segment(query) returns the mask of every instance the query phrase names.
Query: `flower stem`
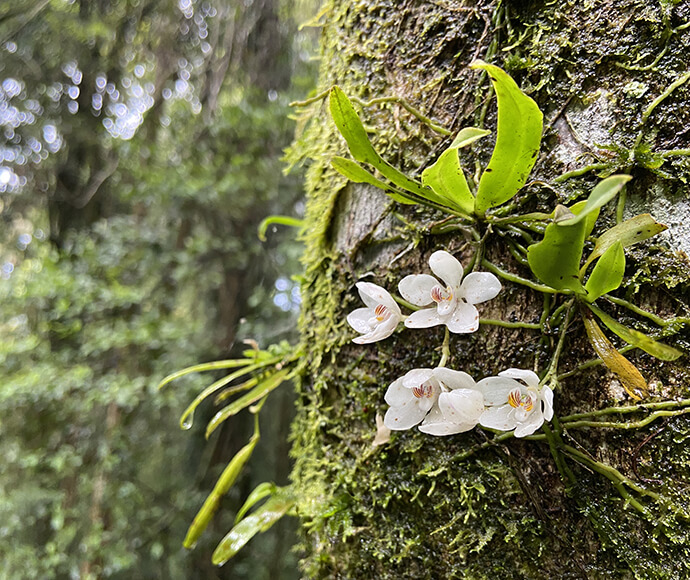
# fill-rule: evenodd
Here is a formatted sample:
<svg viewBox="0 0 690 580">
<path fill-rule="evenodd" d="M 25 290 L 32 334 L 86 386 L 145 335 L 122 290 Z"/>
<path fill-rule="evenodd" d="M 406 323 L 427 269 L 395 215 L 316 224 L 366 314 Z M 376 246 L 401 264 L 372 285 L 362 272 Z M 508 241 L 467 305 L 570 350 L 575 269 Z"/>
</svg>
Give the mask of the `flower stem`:
<svg viewBox="0 0 690 580">
<path fill-rule="evenodd" d="M 558 291 L 547 286 L 528 280 L 507 272 L 485 259 L 482 260 L 482 265 L 490 271 L 502 278 L 511 282 L 526 286 L 532 289 L 549 294 L 556 294 Z"/>
<path fill-rule="evenodd" d="M 480 318 L 479 323 L 482 324 L 489 325 L 498 326 L 506 328 L 518 328 L 533 329 L 537 330 L 541 329 L 541 325 L 537 323 L 515 322 L 511 322 L 494 319 Z"/>
<path fill-rule="evenodd" d="M 662 318 L 652 313 L 642 309 L 630 302 L 626 300 L 612 296 L 606 294 L 606 299 L 614 304 L 626 308 L 639 315 L 647 318 L 659 326 L 666 327 L 681 324 L 690 324 L 690 318 L 686 317 L 675 317 L 668 319 Z"/>
<path fill-rule="evenodd" d="M 567 309 L 562 322 L 558 342 L 550 363 L 549 369 L 544 377 L 541 381 L 542 385 L 550 385 L 555 382 L 554 388 L 558 385 L 557 370 L 560 356 L 564 343 L 566 332 L 571 319 L 572 307 L 574 303 L 574 298 L 572 298 L 564 304 Z"/>
<path fill-rule="evenodd" d="M 442 352 L 442 356 L 440 361 L 438 367 L 444 367 L 447 363 L 450 356 L 450 332 L 446 326 L 443 343 L 441 348 Z"/>
</svg>

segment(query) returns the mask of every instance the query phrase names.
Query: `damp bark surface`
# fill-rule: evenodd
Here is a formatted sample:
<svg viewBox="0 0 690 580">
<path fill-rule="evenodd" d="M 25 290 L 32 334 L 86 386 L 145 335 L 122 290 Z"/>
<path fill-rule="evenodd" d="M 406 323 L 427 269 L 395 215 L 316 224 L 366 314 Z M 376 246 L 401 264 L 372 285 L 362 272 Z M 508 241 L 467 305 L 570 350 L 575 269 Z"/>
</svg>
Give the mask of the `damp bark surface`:
<svg viewBox="0 0 690 580">
<path fill-rule="evenodd" d="M 507 440 L 462 458 L 463 452 L 494 436 L 480 429 L 439 439 L 413 430 L 394 433 L 388 443 L 374 447 L 377 414 L 384 414 L 386 386 L 412 368 L 433 367 L 439 363 L 443 328 L 399 331 L 383 342 L 356 346 L 344 317 L 360 304 L 354 285 L 359 280 L 374 282 L 394 292 L 402 276 L 428 271 L 427 259 L 434 250 L 445 249 L 467 264 L 477 247 L 463 228 L 437 233 L 444 214 L 415 206 L 399 206 L 374 187 L 347 182 L 329 166 L 329 157 L 348 151 L 328 115 L 327 103 L 321 100 L 299 110 L 302 132 L 287 158 L 308 163 L 306 185 L 308 196 L 301 330 L 304 350 L 297 416 L 293 428 L 294 485 L 300 493 L 302 571 L 314 578 L 681 578 L 690 576 L 690 529 L 687 490 L 690 481 L 689 420 L 681 414 L 632 429 L 581 428 L 564 434 L 564 442 L 660 497 L 633 494 L 644 510 L 634 510 L 608 478 L 570 457 L 566 463 L 574 478 L 564 480 L 545 441 Z M 396 96 L 453 133 L 466 126 L 482 126 L 495 132 L 496 107 L 487 78 L 466 66 L 477 57 L 504 68 L 545 112 L 543 146 L 530 180 L 517 197 L 515 212 L 550 211 L 557 205 L 585 197 L 603 175 L 626 172 L 634 178 L 628 187 L 625 217 L 649 211 L 670 227 L 666 233 L 628 252 L 625 283 L 617 295 L 662 317 L 689 316 L 690 278 L 688 212 L 690 82 L 679 82 L 688 69 L 690 7 L 686 2 L 633 0 L 425 2 L 335 1 L 323 11 L 321 91 L 337 83 L 347 95 L 365 100 Z M 474 335 L 452 335 L 449 367 L 467 372 L 478 380 L 511 367 L 546 370 L 559 332 L 482 325 Z M 402 170 L 415 177 L 451 142 L 394 102 L 358 108 L 378 152 Z M 555 395 L 556 415 L 561 416 L 632 403 L 612 374 L 599 364 L 564 377 Z M 690 397 L 687 356 L 664 363 L 636 349 L 626 354 L 649 381 L 652 401 Z M 479 308 L 483 318 L 539 323 L 545 297 L 539 292 L 506 281 L 499 297 Z M 614 304 L 604 302 L 602 308 L 624 323 L 657 336 L 687 353 L 690 349 L 688 327 L 662 329 Z M 567 331 L 559 371 L 563 374 L 596 357 L 577 316 Z M 488 235 L 485 256 L 502 268 L 529 279 L 531 273 L 509 252 L 510 237 Z M 488 160 L 494 141 L 488 136 L 462 157 L 467 174 L 475 176 Z M 603 210 L 594 235 L 615 223 L 614 203 Z M 561 180 L 557 177 L 592 165 L 591 169 Z M 652 106 L 674 82 L 678 85 Z"/>
</svg>

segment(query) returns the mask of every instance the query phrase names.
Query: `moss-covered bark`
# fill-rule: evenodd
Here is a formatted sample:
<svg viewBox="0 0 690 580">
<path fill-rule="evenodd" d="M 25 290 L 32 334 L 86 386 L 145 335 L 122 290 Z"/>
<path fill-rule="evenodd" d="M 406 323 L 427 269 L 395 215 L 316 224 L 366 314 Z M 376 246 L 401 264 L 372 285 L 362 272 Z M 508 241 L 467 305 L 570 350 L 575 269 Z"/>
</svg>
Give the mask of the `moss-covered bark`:
<svg viewBox="0 0 690 580">
<path fill-rule="evenodd" d="M 660 501 L 632 492 L 646 513 L 630 508 L 608 479 L 568 458 L 574 479 L 564 482 L 544 441 L 506 441 L 463 458 L 457 456 L 488 438 L 482 431 L 435 439 L 412 430 L 398 433 L 384 446 L 372 447 L 376 414 L 385 412 L 384 394 L 388 384 L 409 370 L 438 364 L 443 330 L 403 331 L 375 345 L 355 346 L 344 316 L 358 303 L 353 283 L 364 278 L 393 290 L 404 274 L 423 272 L 430 252 L 444 247 L 466 263 L 477 247 L 461 230 L 436 236 L 431 227 L 445 216 L 424 210 L 396 206 L 376 189 L 348 183 L 329 167 L 328 157 L 346 151 L 321 101 L 310 106 L 305 133 L 290 152 L 293 159 L 309 158 L 307 220 L 302 335 L 306 351 L 298 414 L 293 430 L 294 482 L 302 494 L 304 572 L 312 578 L 683 578 L 690 575 L 688 506 L 685 489 L 690 479 L 689 421 L 681 415 L 637 429 L 580 429 L 564 434 L 564 442 L 611 466 L 643 488 L 662 495 Z M 338 83 L 348 95 L 366 99 L 396 95 L 453 131 L 470 124 L 495 129 L 495 109 L 486 80 L 466 66 L 476 57 L 506 68 L 545 112 L 545 138 L 532 181 L 518 198 L 518 211 L 546 210 L 587 193 L 598 178 L 590 171 L 553 185 L 555 177 L 594 162 L 600 171 L 629 171 L 635 178 L 628 190 L 627 213 L 664 207 L 671 227 L 665 241 L 644 245 L 629 255 L 626 285 L 618 294 L 662 316 L 689 315 L 690 263 L 681 250 L 690 244 L 686 226 L 690 211 L 686 183 L 690 175 L 689 157 L 673 153 L 662 159 L 654 154 L 688 148 L 690 82 L 680 84 L 647 115 L 650 104 L 687 71 L 690 9 L 686 2 L 634 0 L 384 2 L 332 0 L 324 17 L 322 88 Z M 476 334 L 452 336 L 450 366 L 480 378 L 513 366 L 546 370 L 560 329 L 539 331 L 482 326 Z M 378 151 L 411 175 L 430 163 L 447 142 L 396 104 L 367 108 L 362 112 Z M 616 380 L 599 365 L 565 378 L 556 394 L 556 414 L 561 416 L 629 402 Z M 654 398 L 687 398 L 690 384 L 686 357 L 666 364 L 634 350 L 628 355 L 650 382 Z M 539 323 L 544 295 L 507 283 L 501 295 L 482 310 L 482 316 Z M 594 357 L 580 321 L 568 328 L 560 371 L 565 372 Z M 489 235 L 486 256 L 507 270 L 529 277 L 529 272 L 509 254 L 505 238 Z M 655 326 L 610 303 L 603 307 L 618 319 L 649 333 Z M 690 334 L 686 328 L 667 327 L 667 342 L 688 351 Z M 493 144 L 475 147 L 473 159 L 485 164 Z M 613 224 L 615 207 L 601 217 L 599 224 Z"/>
</svg>

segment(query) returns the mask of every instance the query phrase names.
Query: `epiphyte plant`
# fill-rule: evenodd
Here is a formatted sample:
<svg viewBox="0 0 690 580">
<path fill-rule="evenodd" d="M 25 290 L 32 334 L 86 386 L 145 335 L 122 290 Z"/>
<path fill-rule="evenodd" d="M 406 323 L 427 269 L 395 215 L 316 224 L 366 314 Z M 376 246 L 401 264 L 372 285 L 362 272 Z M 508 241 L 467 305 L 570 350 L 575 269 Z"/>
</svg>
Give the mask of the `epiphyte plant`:
<svg viewBox="0 0 690 580">
<path fill-rule="evenodd" d="M 596 239 L 595 247 L 581 267 L 582 255 L 587 241 L 593 231 L 601 208 L 622 191 L 632 177 L 628 175 L 612 175 L 601 181 L 591 192 L 588 199 L 567 207 L 559 205 L 550 213 L 538 212 L 520 215 L 506 215 L 504 206 L 523 188 L 538 157 L 542 131 L 543 116 L 536 103 L 521 91 L 513 79 L 500 68 L 481 61 L 474 61 L 469 67 L 487 72 L 496 94 L 498 111 L 496 142 L 490 159 L 475 188 L 470 186 L 460 163 L 459 151 L 491 133 L 483 128 L 469 127 L 462 129 L 434 163 L 422 172 L 420 181 L 406 175 L 382 158 L 372 145 L 365 128 L 350 100 L 337 85 L 331 88 L 329 99 L 330 113 L 354 160 L 336 156 L 330 161 L 337 171 L 352 181 L 377 186 L 398 203 L 430 206 L 456 217 L 471 227 L 475 222 L 486 222 L 495 230 L 522 224 L 542 224 L 543 239 L 516 250 L 523 253 L 519 258 L 545 286 L 529 284 L 533 288 L 543 292 L 573 295 L 568 310 L 577 301 L 591 345 L 607 367 L 617 374 L 629 395 L 638 400 L 648 394 L 646 382 L 637 369 L 613 347 L 592 317 L 592 312 L 613 332 L 627 342 L 663 360 L 673 360 L 683 353 L 613 320 L 591 303 L 619 288 L 622 283 L 625 269 L 625 248 L 654 236 L 667 228 L 648 214 L 638 215 L 607 230 Z M 410 318 L 413 322 L 424 315 L 415 313 Z M 492 268 L 496 274 L 505 274 L 497 268 Z M 379 172 L 381 179 L 369 169 Z"/>
<path fill-rule="evenodd" d="M 366 326 L 356 323 L 354 312 L 347 320 L 362 336 L 353 340 L 361 345 L 391 336 L 401 321 L 409 328 L 446 325 L 441 361 L 436 368 L 414 368 L 390 384 L 384 399 L 389 406 L 381 424 L 390 431 L 406 430 L 417 425 L 421 432 L 432 435 L 454 435 L 480 426 L 497 432 L 496 443 L 508 437 L 546 438 L 563 478 L 572 482 L 572 473 L 565 465 L 565 456 L 581 463 L 610 479 L 623 498 L 643 514 L 646 509 L 628 493 L 626 486 L 643 496 L 658 500 L 660 495 L 647 491 L 623 477 L 618 471 L 565 444 L 561 436 L 565 428 L 579 428 L 579 423 L 554 416 L 553 392 L 560 387 L 558 364 L 567 330 L 579 312 L 586 334 L 598 357 L 618 378 L 628 395 L 637 402 L 650 396 L 648 386 L 640 371 L 613 346 L 596 321 L 595 317 L 621 339 L 663 361 L 673 361 L 684 353 L 619 322 L 595 304 L 601 297 L 665 325 L 662 319 L 612 295 L 625 280 L 625 249 L 654 236 L 667 228 L 645 213 L 618 223 L 592 239 L 601 208 L 624 190 L 630 175 L 610 175 L 595 186 L 587 198 L 568 207 L 559 204 L 550 212 L 515 214 L 506 204 L 523 188 L 539 154 L 543 116 L 535 102 L 522 92 L 510 76 L 497 67 L 478 60 L 469 66 L 487 72 L 497 96 L 497 136 L 492 155 L 476 185 L 464 175 L 459 152 L 490 133 L 474 126 L 461 129 L 451 143 L 417 179 L 408 176 L 379 156 L 349 98 L 336 86 L 329 89 L 330 113 L 354 160 L 334 156 L 332 167 L 351 181 L 377 186 L 398 203 L 426 205 L 446 213 L 472 232 L 477 250 L 466 272 L 483 279 L 484 299 L 473 301 L 468 290 L 435 269 L 439 256 L 453 257 L 441 250 L 433 253 L 429 265 L 446 286 L 427 275 L 410 275 L 399 283 L 400 303 L 414 310 L 409 316 L 403 314 L 388 291 L 374 284 L 358 282 L 359 291 L 371 312 Z M 559 337 L 548 367 L 539 375 L 530 370 L 511 368 L 477 382 L 464 371 L 448 369 L 450 332 L 476 332 L 480 320 L 474 308 L 471 324 L 465 314 L 464 326 L 451 317 L 497 295 L 502 285 L 487 278 L 491 273 L 476 271 L 481 266 L 506 280 L 529 288 L 544 295 L 546 325 L 488 320 L 484 323 L 546 331 L 550 321 L 557 325 Z M 537 281 L 525 279 L 496 267 L 483 256 L 487 238 L 511 231 L 529 241 L 526 247 L 505 238 L 516 261 L 530 269 Z M 644 403 L 630 409 L 670 405 L 672 415 L 686 413 L 689 401 Z M 387 443 L 389 435 L 381 436 L 380 426 L 374 444 Z M 534 433 L 553 418 L 554 430 L 545 426 L 543 436 Z M 450 297 L 460 297 L 460 306 L 448 307 Z M 382 297 L 378 304 L 369 303 L 373 291 Z M 465 457 L 491 441 L 467 450 Z M 554 300 L 562 301 L 554 311 L 549 310 Z M 585 248 L 593 248 L 583 262 Z M 409 281 L 420 279 L 419 289 Z M 596 421 L 587 422 L 588 427 L 596 426 Z"/>
</svg>

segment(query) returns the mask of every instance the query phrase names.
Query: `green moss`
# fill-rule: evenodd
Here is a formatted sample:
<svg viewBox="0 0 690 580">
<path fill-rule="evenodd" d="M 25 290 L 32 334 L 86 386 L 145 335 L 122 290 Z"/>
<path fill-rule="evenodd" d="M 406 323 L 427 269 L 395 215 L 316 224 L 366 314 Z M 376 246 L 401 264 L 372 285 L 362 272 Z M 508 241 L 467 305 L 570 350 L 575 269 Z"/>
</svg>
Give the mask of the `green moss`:
<svg viewBox="0 0 690 580">
<path fill-rule="evenodd" d="M 474 250 L 456 236 L 430 237 L 427 226 L 440 215 L 407 207 L 399 209 L 402 218 L 413 226 L 418 246 L 386 269 L 375 265 L 371 248 L 357 247 L 345 256 L 338 250 L 335 211 L 348 211 L 349 187 L 328 165 L 327 158 L 345 149 L 321 102 L 310 107 L 306 130 L 289 154 L 292 161 L 308 160 L 303 296 L 302 337 L 303 358 L 298 415 L 293 427 L 294 486 L 302 493 L 298 508 L 303 524 L 303 568 L 307 576 L 329 578 L 681 578 L 685 574 L 687 522 L 679 513 L 682 485 L 664 490 L 666 504 L 651 505 L 648 519 L 626 506 L 609 482 L 570 461 L 578 480 L 566 490 L 544 442 L 518 441 L 491 448 L 458 462 L 456 455 L 483 440 L 482 432 L 433 439 L 415 431 L 393 434 L 390 444 L 374 448 L 375 416 L 385 411 L 385 386 L 411 368 L 431 366 L 438 357 L 428 346 L 441 344 L 441 330 L 399 333 L 382 343 L 354 346 L 344 317 L 358 302 L 353 285 L 363 274 L 386 287 L 406 273 L 424 270 L 429 251 L 443 245 L 467 260 Z M 355 2 L 331 2 L 323 43 L 322 90 L 337 82 L 348 95 L 368 98 L 389 95 L 400 96 L 437 121 L 454 129 L 483 119 L 492 128 L 493 108 L 481 114 L 486 85 L 470 91 L 478 76 L 465 67 L 477 55 L 504 65 L 532 92 L 551 123 L 570 102 L 585 107 L 595 85 L 615 93 L 621 121 L 610 129 L 611 140 L 628 149 L 638 133 L 646 95 L 656 96 L 677 77 L 684 49 L 666 13 L 671 8 L 636 0 L 618 2 L 603 15 L 599 3 L 568 0 L 557 2 L 477 2 L 474 10 L 465 10 L 461 2 L 415 4 Z M 479 377 L 513 366 L 546 365 L 553 345 L 530 331 L 482 328 L 477 334 L 453 338 L 452 364 Z M 362 112 L 379 152 L 406 171 L 416 173 L 442 146 L 442 140 L 400 108 L 391 105 Z M 646 477 L 686 477 L 689 467 L 682 447 L 671 442 L 689 423 L 681 416 L 641 447 Z M 654 424 L 630 437 L 593 430 L 574 433 L 577 444 L 634 478 L 633 466 L 625 460 L 660 425 Z M 558 396 L 557 413 L 612 404 L 614 396 L 602 386 L 611 381 L 600 368 L 567 380 Z M 668 292 L 687 287 L 687 274 L 670 255 L 646 254 L 635 258 L 641 266 L 633 290 L 646 297 L 660 283 Z M 679 90 L 648 120 L 652 150 L 673 147 L 672 134 L 684 123 L 674 107 L 686 93 Z M 495 306 L 507 317 L 538 321 L 542 297 L 510 286 Z M 593 357 L 580 326 L 574 326 L 566 344 L 565 370 Z M 654 365 L 637 356 L 636 361 L 665 385 L 690 383 L 683 365 Z M 563 164 L 548 157 L 560 138 L 551 128 L 535 178 L 550 180 L 564 171 Z M 524 208 L 548 206 L 558 201 L 552 190 L 532 187 L 517 200 Z M 592 188 L 592 175 L 564 183 L 557 195 L 571 200 Z M 491 259 L 520 271 L 500 241 L 491 241 L 486 250 Z M 648 61 L 668 45 L 654 73 L 629 71 L 618 64 Z M 392 244 L 407 228 L 402 221 L 380 238 Z M 646 84 L 645 96 L 622 90 L 632 80 Z M 673 180 L 685 178 L 684 166 L 667 164 Z M 481 143 L 474 149 L 480 160 L 490 155 L 491 143 Z M 602 17 L 609 19 L 602 36 Z"/>
</svg>

